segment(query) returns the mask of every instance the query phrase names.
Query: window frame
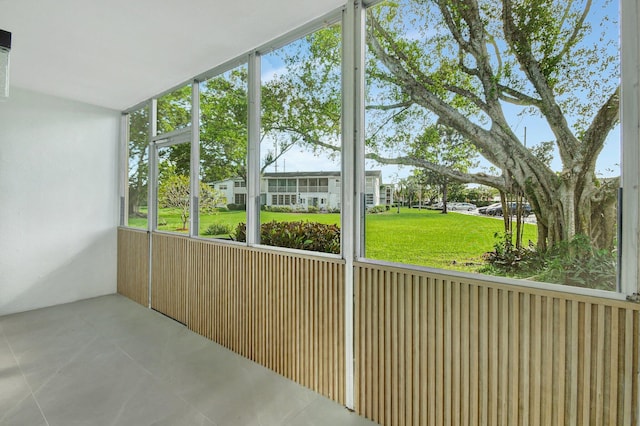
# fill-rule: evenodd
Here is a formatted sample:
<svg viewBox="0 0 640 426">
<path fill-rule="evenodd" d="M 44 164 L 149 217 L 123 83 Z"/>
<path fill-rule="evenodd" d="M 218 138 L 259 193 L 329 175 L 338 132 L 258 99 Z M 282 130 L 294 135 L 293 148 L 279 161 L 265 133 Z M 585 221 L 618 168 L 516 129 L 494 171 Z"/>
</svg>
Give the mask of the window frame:
<svg viewBox="0 0 640 426">
<path fill-rule="evenodd" d="M 197 84 L 241 65 L 248 66 L 248 124 L 247 233 L 247 245 L 300 254 L 344 259 L 347 265 L 345 279 L 350 284 L 353 279 L 351 268 L 355 262 L 385 265 L 390 262 L 371 260 L 361 255 L 364 244 L 365 181 L 364 152 L 364 73 L 365 15 L 366 9 L 384 0 L 357 0 L 345 4 L 318 18 L 229 61 L 196 76 L 188 81 Z M 342 137 L 340 189 L 341 193 L 341 255 L 287 249 L 271 246 L 261 246 L 259 241 L 260 185 L 259 165 L 260 111 L 260 57 L 324 27 L 342 22 Z M 621 204 L 620 261 L 619 266 L 620 282 L 618 292 L 587 289 L 543 283 L 522 282 L 518 280 L 395 263 L 391 266 L 414 270 L 434 272 L 450 276 L 495 282 L 517 286 L 532 287 L 559 292 L 589 295 L 611 299 L 624 299 L 637 293 L 639 289 L 640 266 L 638 245 L 640 232 L 640 149 L 638 144 L 640 123 L 640 78 L 637 71 L 640 66 L 640 37 L 635 29 L 640 25 L 640 7 L 631 0 L 620 1 L 622 99 L 621 118 L 622 183 L 624 194 Z M 121 160 L 120 225 L 127 228 L 128 157 L 126 121 L 129 113 L 144 107 L 149 107 L 149 158 L 148 232 L 163 232 L 157 230 L 157 161 L 154 142 L 157 138 L 157 99 L 182 87 L 186 84 L 181 83 L 123 111 L 121 125 Z M 192 151 L 199 148 L 198 134 L 192 137 Z M 196 128 L 194 124 L 196 115 L 192 106 L 192 128 Z M 191 169 L 191 176 L 200 177 Z M 191 223 L 190 230 L 196 229 Z"/>
</svg>

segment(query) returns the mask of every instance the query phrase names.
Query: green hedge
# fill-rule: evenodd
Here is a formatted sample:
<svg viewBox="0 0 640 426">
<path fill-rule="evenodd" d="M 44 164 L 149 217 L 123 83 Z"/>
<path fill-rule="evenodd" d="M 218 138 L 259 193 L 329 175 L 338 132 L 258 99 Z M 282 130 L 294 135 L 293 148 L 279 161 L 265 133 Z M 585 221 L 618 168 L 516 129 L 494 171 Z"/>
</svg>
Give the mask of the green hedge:
<svg viewBox="0 0 640 426">
<path fill-rule="evenodd" d="M 282 222 L 273 221 L 261 224 L 261 244 L 282 247 L 314 251 L 338 254 L 340 253 L 340 228 L 336 225 L 331 225 L 308 221 Z M 246 223 L 239 223 L 236 228 L 233 238 L 238 241 L 242 242 L 246 241 Z"/>
</svg>

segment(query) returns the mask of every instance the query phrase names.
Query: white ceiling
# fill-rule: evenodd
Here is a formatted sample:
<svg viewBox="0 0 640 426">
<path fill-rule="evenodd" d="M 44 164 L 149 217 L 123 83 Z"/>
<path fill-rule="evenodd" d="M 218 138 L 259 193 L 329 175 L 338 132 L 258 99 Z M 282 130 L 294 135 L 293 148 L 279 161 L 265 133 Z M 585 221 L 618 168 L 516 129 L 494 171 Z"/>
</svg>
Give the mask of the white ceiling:
<svg viewBox="0 0 640 426">
<path fill-rule="evenodd" d="M 344 4 L 343 0 L 52 0 L 0 0 L 0 28 L 13 33 L 10 75 L 12 87 L 18 87 L 115 109 L 124 109 L 134 105 L 271 40 Z"/>
</svg>

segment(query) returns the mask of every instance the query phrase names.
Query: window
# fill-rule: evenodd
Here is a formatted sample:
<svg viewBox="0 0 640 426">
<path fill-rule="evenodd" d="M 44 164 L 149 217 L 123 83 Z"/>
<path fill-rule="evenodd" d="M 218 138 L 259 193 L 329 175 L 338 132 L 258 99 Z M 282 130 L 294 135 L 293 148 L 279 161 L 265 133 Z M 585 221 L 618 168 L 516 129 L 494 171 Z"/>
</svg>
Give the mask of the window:
<svg viewBox="0 0 640 426">
<path fill-rule="evenodd" d="M 208 196 L 201 195 L 199 203 L 199 235 L 208 238 L 228 238 L 241 222 L 246 224 L 246 211 L 242 208 L 246 203 L 246 183 L 244 179 L 247 163 L 247 142 L 248 138 L 247 119 L 247 65 L 244 64 L 199 83 L 200 101 L 200 171 L 201 193 Z M 217 191 L 206 183 L 233 180 L 232 193 L 222 192 L 228 190 L 228 184 L 220 184 Z M 236 204 L 228 210 L 223 208 L 230 203 Z"/>
<path fill-rule="evenodd" d="M 158 215 L 157 229 L 170 232 L 189 233 L 190 206 L 191 201 L 190 192 L 190 172 L 189 163 L 190 143 L 182 143 L 181 144 L 157 148 L 158 162 L 158 185 L 157 189 Z"/>
<path fill-rule="evenodd" d="M 374 195 L 371 193 L 366 193 L 365 196 L 365 203 L 367 207 L 373 206 L 374 204 Z"/>
<path fill-rule="evenodd" d="M 147 229 L 148 225 L 147 215 L 148 213 L 148 204 L 149 148 L 149 121 L 148 106 L 128 114 L 128 124 L 129 128 L 128 137 L 128 190 L 127 225 L 133 227 Z"/>
<path fill-rule="evenodd" d="M 235 194 L 234 197 L 234 203 L 237 205 L 246 205 L 246 194 Z"/>
<path fill-rule="evenodd" d="M 191 122 L 191 86 L 188 85 L 157 99 L 157 122 L 158 134 L 156 138 L 157 172 L 157 229 L 170 232 L 189 233 L 191 196 L 190 183 L 191 155 L 191 133 L 189 129 Z"/>
<path fill-rule="evenodd" d="M 368 159 L 366 170 L 381 169 L 383 179 L 374 186 L 385 184 L 393 186 L 393 200 L 401 205 L 398 211 L 365 216 L 365 257 L 442 268 L 614 290 L 616 273 L 616 196 L 620 174 L 620 153 L 617 90 L 619 86 L 618 2 L 606 2 L 590 8 L 581 2 L 549 2 L 501 14 L 501 7 L 486 6 L 471 10 L 454 10 L 454 3 L 402 0 L 380 3 L 367 9 L 366 98 L 366 128 L 367 154 L 387 158 L 384 165 Z M 543 66 L 541 79 L 532 81 L 526 71 L 532 62 Z M 528 260 L 504 267 L 504 250 Z M 480 207 L 461 216 L 455 204 L 464 202 Z M 517 36 L 505 38 L 503 18 Z M 370 202 L 369 188 L 375 185 L 366 177 L 366 203 Z M 392 219 L 399 232 L 384 232 Z M 431 209 L 410 209 L 418 203 L 427 203 Z M 513 46 L 513 39 L 528 40 Z M 476 24 L 473 32 L 467 22 Z M 583 27 L 581 18 L 588 11 Z"/>
<path fill-rule="evenodd" d="M 261 127 L 261 172 L 268 180 L 267 186 L 270 197 L 271 205 L 289 206 L 296 210 L 319 211 L 319 198 L 313 197 L 306 203 L 297 201 L 304 198 L 301 193 L 328 192 L 328 178 L 308 177 L 308 173 L 317 173 L 323 170 L 339 171 L 341 167 L 340 159 L 341 139 L 341 25 L 331 25 L 261 56 L 261 90 L 262 104 Z M 261 224 L 272 222 L 292 222 L 301 220 L 300 214 L 288 213 L 285 208 L 277 211 L 261 210 L 260 219 Z M 337 213 L 328 213 L 308 219 L 314 222 L 339 225 L 341 216 Z M 336 207 L 340 200 L 339 196 L 327 200 L 327 207 Z M 274 244 L 263 237 L 262 244 Z M 335 253 L 335 245 L 331 250 Z"/>
</svg>

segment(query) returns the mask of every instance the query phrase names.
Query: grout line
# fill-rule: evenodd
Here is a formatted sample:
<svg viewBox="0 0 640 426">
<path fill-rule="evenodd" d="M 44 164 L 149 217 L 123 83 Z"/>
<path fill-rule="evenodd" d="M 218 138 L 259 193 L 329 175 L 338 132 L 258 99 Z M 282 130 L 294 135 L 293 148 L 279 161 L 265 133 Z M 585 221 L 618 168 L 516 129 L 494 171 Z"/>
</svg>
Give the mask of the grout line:
<svg viewBox="0 0 640 426">
<path fill-rule="evenodd" d="M 173 391 L 172 387 L 167 384 L 164 380 L 158 377 L 144 366 L 143 364 L 131 355 L 123 348 L 122 348 L 119 343 L 112 342 L 116 347 L 144 371 L 156 382 L 167 388 L 169 392 L 180 400 L 185 403 L 186 406 L 192 409 L 201 415 L 205 419 L 214 424 L 218 424 L 210 418 L 200 410 L 192 404 L 182 396 Z M 164 348 L 165 352 L 168 345 L 168 337 L 165 343 Z"/>
<path fill-rule="evenodd" d="M 30 394 L 19 402 L 23 402 L 29 396 L 31 396 L 36 404 L 47 426 L 51 426 L 50 425 L 37 399 L 36 398 L 32 388 L 27 379 L 18 361 L 14 351 L 8 339 L 4 333 L 2 328 L 2 335 L 7 344 L 15 362 L 22 376 L 22 377 L 30 392 Z M 2 422 L 8 413 L 4 413 L 6 414 L 0 419 Z"/>
</svg>

